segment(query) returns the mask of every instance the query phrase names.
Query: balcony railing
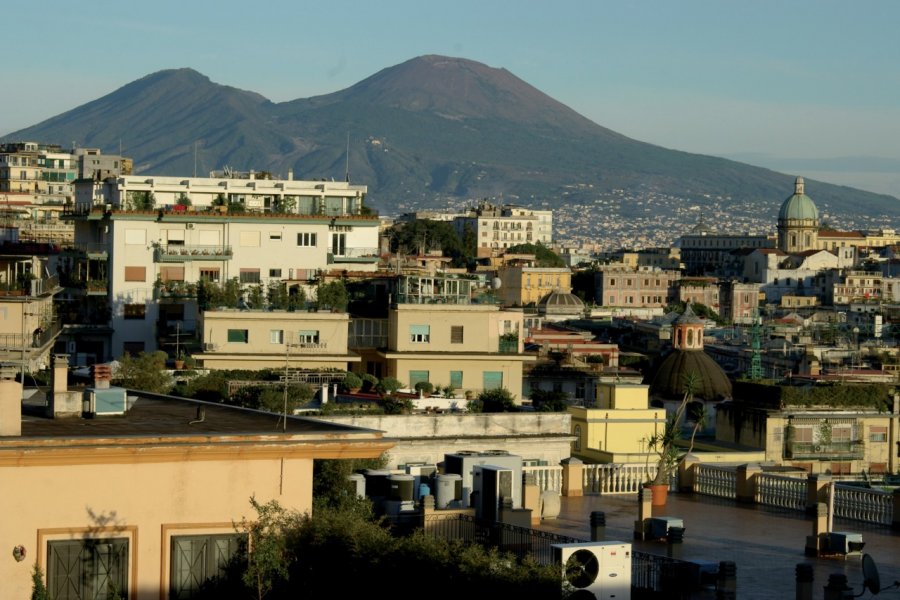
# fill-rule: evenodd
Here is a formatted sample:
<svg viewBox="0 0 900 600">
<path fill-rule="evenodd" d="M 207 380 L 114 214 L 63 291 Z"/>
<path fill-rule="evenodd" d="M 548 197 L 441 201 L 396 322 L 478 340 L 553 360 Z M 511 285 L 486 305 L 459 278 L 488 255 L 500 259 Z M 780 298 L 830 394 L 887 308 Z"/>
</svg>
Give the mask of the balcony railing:
<svg viewBox="0 0 900 600">
<path fill-rule="evenodd" d="M 341 254 L 337 254 L 329 252 L 327 256 L 328 264 L 351 262 L 356 263 L 377 262 L 380 258 L 379 248 L 375 247 L 361 247 L 359 248 L 347 248 Z"/>
<path fill-rule="evenodd" d="M 154 261 L 163 263 L 168 262 L 184 262 L 200 260 L 203 261 L 218 261 L 231 259 L 233 255 L 232 247 L 229 245 L 161 245 L 154 248 Z"/>
<path fill-rule="evenodd" d="M 826 443 L 818 442 L 786 442 L 785 447 L 785 458 L 798 459 L 864 459 L 864 444 L 860 441 L 847 441 Z"/>
</svg>

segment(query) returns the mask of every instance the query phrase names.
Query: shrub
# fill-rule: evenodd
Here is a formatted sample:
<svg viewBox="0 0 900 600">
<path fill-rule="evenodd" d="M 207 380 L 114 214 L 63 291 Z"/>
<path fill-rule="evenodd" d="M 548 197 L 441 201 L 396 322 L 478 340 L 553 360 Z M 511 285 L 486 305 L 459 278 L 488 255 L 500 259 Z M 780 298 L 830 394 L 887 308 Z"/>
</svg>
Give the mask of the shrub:
<svg viewBox="0 0 900 600">
<path fill-rule="evenodd" d="M 382 393 L 390 395 L 394 393 L 402 387 L 404 386 L 400 381 L 393 377 L 388 376 L 381 379 L 375 389 Z"/>
<path fill-rule="evenodd" d="M 342 387 L 346 390 L 355 390 L 361 388 L 363 384 L 363 380 L 357 374 L 348 371 L 342 383 Z"/>
<path fill-rule="evenodd" d="M 434 385 L 427 381 L 420 381 L 415 384 L 415 391 L 420 392 L 424 396 L 430 396 L 434 390 Z"/>
<path fill-rule="evenodd" d="M 361 376 L 362 381 L 362 385 L 363 391 L 369 392 L 374 390 L 379 382 L 378 378 L 372 374 L 366 373 Z"/>
<path fill-rule="evenodd" d="M 494 413 L 499 412 L 518 412 L 518 408 L 515 403 L 514 397 L 508 389 L 504 388 L 497 388 L 495 389 L 482 391 L 476 398 L 467 403 L 467 408 L 472 412 Z"/>
</svg>

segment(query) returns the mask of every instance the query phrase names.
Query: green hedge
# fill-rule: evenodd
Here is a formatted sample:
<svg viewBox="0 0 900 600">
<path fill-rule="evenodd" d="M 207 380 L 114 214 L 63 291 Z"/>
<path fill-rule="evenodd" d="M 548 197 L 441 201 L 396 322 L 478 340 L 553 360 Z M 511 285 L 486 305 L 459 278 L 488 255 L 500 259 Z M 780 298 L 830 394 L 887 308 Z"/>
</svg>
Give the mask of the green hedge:
<svg viewBox="0 0 900 600">
<path fill-rule="evenodd" d="M 892 404 L 891 395 L 894 386 L 882 383 L 870 384 L 835 384 L 808 386 L 788 386 L 765 384 L 736 380 L 733 384 L 733 397 L 742 402 L 758 406 L 777 409 L 789 406 L 827 406 L 837 408 L 849 407 L 868 408 L 884 411 L 889 410 Z"/>
</svg>

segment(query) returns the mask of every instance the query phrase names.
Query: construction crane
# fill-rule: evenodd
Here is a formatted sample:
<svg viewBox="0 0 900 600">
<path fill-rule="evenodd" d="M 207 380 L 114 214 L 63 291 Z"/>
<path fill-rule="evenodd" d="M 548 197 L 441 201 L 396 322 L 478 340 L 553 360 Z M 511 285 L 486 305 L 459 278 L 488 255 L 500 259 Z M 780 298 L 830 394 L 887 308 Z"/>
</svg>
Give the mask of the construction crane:
<svg viewBox="0 0 900 600">
<path fill-rule="evenodd" d="M 751 329 L 751 357 L 750 368 L 748 374 L 748 378 L 752 381 L 758 381 L 762 379 L 763 375 L 761 360 L 761 345 L 760 341 L 761 333 L 761 322 L 758 309 L 755 309 L 753 321 Z"/>
</svg>

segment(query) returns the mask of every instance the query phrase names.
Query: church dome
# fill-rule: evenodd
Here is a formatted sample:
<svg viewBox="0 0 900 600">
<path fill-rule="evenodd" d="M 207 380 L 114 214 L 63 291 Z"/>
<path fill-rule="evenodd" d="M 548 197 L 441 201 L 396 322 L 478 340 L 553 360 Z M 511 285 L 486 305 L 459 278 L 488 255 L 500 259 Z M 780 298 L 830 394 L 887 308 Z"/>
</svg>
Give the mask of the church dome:
<svg viewBox="0 0 900 600">
<path fill-rule="evenodd" d="M 582 300 L 572 293 L 564 292 L 557 290 L 548 294 L 539 301 L 538 306 L 540 312 L 544 314 L 553 315 L 553 314 L 572 315 L 582 314 L 584 310 L 584 304 Z"/>
<path fill-rule="evenodd" d="M 781 206 L 778 217 L 779 221 L 802 220 L 812 220 L 814 221 L 818 219 L 818 211 L 812 199 L 804 193 L 804 179 L 801 177 L 797 177 L 795 183 L 795 190 L 794 194 L 787 198 Z"/>
<path fill-rule="evenodd" d="M 653 377 L 650 386 L 650 393 L 664 397 L 680 399 L 684 394 L 685 374 L 693 372 L 697 374 L 697 385 L 694 391 L 694 398 L 698 400 L 719 400 L 732 398 L 732 387 L 731 382 L 720 366 L 703 351 L 689 350 L 675 350 L 663 360 Z"/>
</svg>

